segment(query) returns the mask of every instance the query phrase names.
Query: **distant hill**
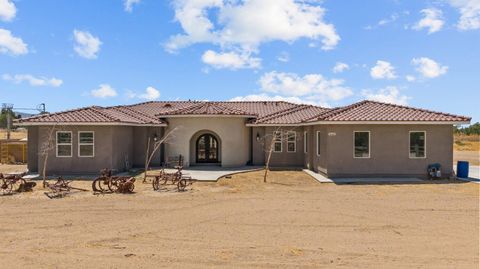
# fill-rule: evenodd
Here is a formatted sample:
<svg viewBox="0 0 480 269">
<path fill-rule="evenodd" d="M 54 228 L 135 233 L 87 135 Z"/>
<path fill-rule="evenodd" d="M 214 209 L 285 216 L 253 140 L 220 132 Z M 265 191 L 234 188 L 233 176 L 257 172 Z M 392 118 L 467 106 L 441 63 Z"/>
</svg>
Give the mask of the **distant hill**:
<svg viewBox="0 0 480 269">
<path fill-rule="evenodd" d="M 15 112 L 14 110 L 15 115 L 16 115 L 21 118 L 25 118 L 30 117 L 36 115 L 36 114 L 27 113 L 21 112 Z"/>
</svg>

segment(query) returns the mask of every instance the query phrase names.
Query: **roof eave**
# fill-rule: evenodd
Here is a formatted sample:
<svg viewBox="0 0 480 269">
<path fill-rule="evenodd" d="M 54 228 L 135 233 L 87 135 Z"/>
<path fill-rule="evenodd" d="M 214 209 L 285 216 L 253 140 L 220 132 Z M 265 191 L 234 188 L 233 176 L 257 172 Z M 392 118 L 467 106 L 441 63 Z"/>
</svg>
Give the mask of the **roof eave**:
<svg viewBox="0 0 480 269">
<path fill-rule="evenodd" d="M 134 126 L 157 127 L 165 127 L 169 125 L 166 123 L 152 124 L 154 123 L 144 124 L 133 123 L 119 122 L 21 122 L 19 123 L 14 123 L 14 126 L 51 126 L 55 125 L 62 126 Z"/>
</svg>

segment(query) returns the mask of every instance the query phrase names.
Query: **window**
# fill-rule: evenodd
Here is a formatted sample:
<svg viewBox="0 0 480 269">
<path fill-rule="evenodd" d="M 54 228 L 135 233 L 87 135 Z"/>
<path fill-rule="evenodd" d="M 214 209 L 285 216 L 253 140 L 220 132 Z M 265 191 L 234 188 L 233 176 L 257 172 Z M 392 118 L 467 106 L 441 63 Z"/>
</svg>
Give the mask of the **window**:
<svg viewBox="0 0 480 269">
<path fill-rule="evenodd" d="M 308 132 L 305 131 L 304 134 L 304 153 L 308 153 Z"/>
<path fill-rule="evenodd" d="M 412 158 L 425 158 L 426 156 L 426 132 L 424 131 L 412 131 L 410 132 L 409 133 L 409 138 L 410 142 L 409 143 L 410 147 L 409 152 L 409 157 Z"/>
<path fill-rule="evenodd" d="M 322 132 L 318 131 L 316 133 L 316 145 L 317 155 L 320 156 L 321 150 L 321 133 Z"/>
<path fill-rule="evenodd" d="M 274 152 L 282 152 L 282 135 L 280 131 L 275 131 L 274 134 L 273 139 L 275 140 L 274 145 L 273 153 Z"/>
<path fill-rule="evenodd" d="M 366 131 L 364 131 L 356 132 L 358 131 L 354 132 L 354 158 L 370 158 L 370 132 Z"/>
<path fill-rule="evenodd" d="M 296 132 L 294 131 L 291 131 L 287 132 L 287 152 L 296 152 Z"/>
<path fill-rule="evenodd" d="M 94 132 L 90 131 L 80 131 L 78 134 L 78 148 L 79 146 L 78 152 L 78 156 L 81 157 L 94 157 Z"/>
<path fill-rule="evenodd" d="M 56 156 L 59 157 L 72 157 L 72 132 L 70 132 L 60 131 L 56 133 Z"/>
</svg>

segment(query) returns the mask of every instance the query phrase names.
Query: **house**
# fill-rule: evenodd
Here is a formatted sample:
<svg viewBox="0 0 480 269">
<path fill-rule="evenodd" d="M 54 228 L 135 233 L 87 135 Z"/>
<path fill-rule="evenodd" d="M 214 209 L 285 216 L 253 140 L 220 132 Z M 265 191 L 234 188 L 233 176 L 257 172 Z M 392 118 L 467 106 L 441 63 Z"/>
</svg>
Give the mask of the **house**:
<svg viewBox="0 0 480 269">
<path fill-rule="evenodd" d="M 55 125 L 55 133 L 51 136 L 54 146 L 50 148 L 48 173 L 96 173 L 103 168 L 110 168 L 122 171 L 132 167 L 143 167 L 148 140 L 155 141 L 174 129 L 167 142 L 153 158 L 152 166 L 158 166 L 171 156 L 184 155 L 184 166 L 216 165 L 227 167 L 265 164 L 268 148 L 273 145 L 270 167 L 304 167 L 331 177 L 361 176 L 366 177 L 393 176 L 425 176 L 428 163 L 441 163 L 444 174 L 452 173 L 453 153 L 453 124 L 469 124 L 471 118 L 439 112 L 371 101 L 362 101 L 348 106 L 332 108 L 296 104 L 280 101 L 231 102 L 184 101 L 158 101 L 123 106 L 103 107 L 93 106 L 49 114 L 45 114 L 18 120 L 15 124 L 28 127 L 28 170 L 41 172 L 43 159 L 39 152 L 46 144 Z"/>
</svg>

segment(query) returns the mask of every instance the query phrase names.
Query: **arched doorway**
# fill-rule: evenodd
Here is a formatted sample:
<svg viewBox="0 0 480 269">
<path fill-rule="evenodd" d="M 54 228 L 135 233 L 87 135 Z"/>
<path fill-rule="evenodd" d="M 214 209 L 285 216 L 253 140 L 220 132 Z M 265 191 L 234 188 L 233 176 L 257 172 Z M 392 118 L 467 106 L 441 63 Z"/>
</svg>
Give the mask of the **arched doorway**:
<svg viewBox="0 0 480 269">
<path fill-rule="evenodd" d="M 218 141 L 214 135 L 210 134 L 204 134 L 199 136 L 196 142 L 196 163 L 219 163 L 219 145 Z"/>
</svg>

